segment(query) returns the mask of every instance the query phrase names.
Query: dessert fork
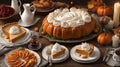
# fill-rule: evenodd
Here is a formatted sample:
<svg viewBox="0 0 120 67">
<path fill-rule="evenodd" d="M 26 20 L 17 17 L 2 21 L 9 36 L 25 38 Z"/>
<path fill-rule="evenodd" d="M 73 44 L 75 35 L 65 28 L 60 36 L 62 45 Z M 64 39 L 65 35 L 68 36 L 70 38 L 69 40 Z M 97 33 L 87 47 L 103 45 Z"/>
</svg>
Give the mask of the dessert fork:
<svg viewBox="0 0 120 67">
<path fill-rule="evenodd" d="M 48 61 L 50 66 L 52 66 L 52 62 L 51 53 L 50 47 L 47 48 L 47 49 Z"/>
<path fill-rule="evenodd" d="M 113 53 L 114 49 L 115 48 L 106 48 L 106 50 L 104 54 L 105 54 L 103 57 L 103 61 L 109 61 L 109 60 L 111 57 Z"/>
<path fill-rule="evenodd" d="M 109 48 L 106 48 L 104 55 L 105 54 L 103 57 L 102 61 L 105 61 L 108 55 L 107 53 L 109 50 Z"/>
</svg>

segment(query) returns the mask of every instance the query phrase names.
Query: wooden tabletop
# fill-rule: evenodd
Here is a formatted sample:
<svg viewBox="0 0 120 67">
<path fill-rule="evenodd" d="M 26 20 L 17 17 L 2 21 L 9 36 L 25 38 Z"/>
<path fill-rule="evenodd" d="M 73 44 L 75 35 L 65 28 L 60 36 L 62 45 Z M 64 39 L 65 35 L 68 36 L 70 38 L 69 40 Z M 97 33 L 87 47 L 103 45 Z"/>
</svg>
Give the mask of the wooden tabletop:
<svg viewBox="0 0 120 67">
<path fill-rule="evenodd" d="M 54 64 L 53 63 L 53 67 L 111 67 L 109 66 L 104 62 L 102 62 L 103 55 L 104 53 L 104 48 L 106 47 L 103 47 L 97 44 L 96 38 L 93 39 L 89 41 L 86 41 L 92 43 L 99 48 L 101 52 L 101 56 L 99 60 L 93 63 L 86 64 L 78 63 L 72 60 L 70 56 L 66 61 L 60 63 Z M 0 25 L 3 24 L 12 22 L 16 22 L 20 19 L 19 15 L 17 15 L 13 16 L 13 17 L 6 20 L 0 20 Z M 28 29 L 33 30 L 35 26 L 40 27 L 41 24 L 41 20 L 45 17 L 46 16 L 41 14 L 41 13 L 36 13 L 35 15 L 36 17 L 40 17 L 41 18 L 40 22 L 39 20 L 38 23 L 33 26 L 29 27 L 28 28 Z M 40 42 L 41 42 L 43 47 L 42 48 L 42 49 L 38 51 L 36 51 L 40 53 L 41 56 L 41 52 L 44 47 L 50 44 L 50 43 L 46 38 L 40 37 Z M 76 45 L 80 44 L 81 43 L 76 43 L 68 44 L 60 43 L 62 44 L 68 48 L 70 50 L 72 50 L 70 49 Z M 8 0 L 1 0 L 0 3 L 1 4 L 10 4 L 10 0 L 6 1 Z M 24 2 L 28 2 L 26 1 L 30 2 L 33 0 L 22 0 Z M 49 67 L 48 64 L 47 67 Z M 1 56 L 0 59 L 2 58 Z"/>
</svg>

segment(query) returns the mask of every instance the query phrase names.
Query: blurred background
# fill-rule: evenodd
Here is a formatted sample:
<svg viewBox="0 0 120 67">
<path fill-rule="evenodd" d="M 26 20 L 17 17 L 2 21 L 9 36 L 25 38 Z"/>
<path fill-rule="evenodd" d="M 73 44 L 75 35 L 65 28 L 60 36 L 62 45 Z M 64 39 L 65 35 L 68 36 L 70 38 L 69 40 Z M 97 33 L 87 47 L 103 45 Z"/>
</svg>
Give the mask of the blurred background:
<svg viewBox="0 0 120 67">
<path fill-rule="evenodd" d="M 86 5 L 88 1 L 91 1 L 89 0 L 74 0 L 75 4 L 80 5 Z M 109 5 L 113 5 L 115 2 L 119 1 L 120 3 L 120 0 L 103 0 L 105 4 Z M 0 0 L 0 4 L 6 4 L 10 5 L 11 1 L 12 0 Z M 23 4 L 24 3 L 30 3 L 34 0 L 21 0 Z M 52 1 L 57 1 L 69 3 L 70 0 L 54 0 Z"/>
</svg>

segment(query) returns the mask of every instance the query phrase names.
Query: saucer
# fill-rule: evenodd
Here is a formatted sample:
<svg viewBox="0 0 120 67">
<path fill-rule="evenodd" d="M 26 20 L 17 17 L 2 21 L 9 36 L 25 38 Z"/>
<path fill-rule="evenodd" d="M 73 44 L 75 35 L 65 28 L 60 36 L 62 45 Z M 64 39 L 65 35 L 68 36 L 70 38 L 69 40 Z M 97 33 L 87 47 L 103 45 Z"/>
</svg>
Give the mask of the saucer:
<svg viewBox="0 0 120 67">
<path fill-rule="evenodd" d="M 29 27 L 36 24 L 38 21 L 39 20 L 41 19 L 39 18 L 34 18 L 34 20 L 31 24 L 27 25 L 23 23 L 21 19 L 18 21 L 18 24 L 21 26 L 25 27 Z"/>
<path fill-rule="evenodd" d="M 84 59 L 82 58 L 75 52 L 77 47 L 80 47 L 80 45 L 76 45 L 78 46 L 73 47 L 70 52 L 71 58 L 75 61 L 81 63 L 91 63 L 97 61 L 100 57 L 100 51 L 95 45 L 94 48 L 93 52 L 88 58 Z"/>
<path fill-rule="evenodd" d="M 58 63 L 66 60 L 69 56 L 69 51 L 66 47 L 61 45 L 64 49 L 65 47 L 65 54 L 60 56 L 60 57 L 53 59 L 52 58 L 52 63 Z M 51 46 L 47 46 L 43 49 L 42 54 L 43 58 L 47 60 L 48 60 L 47 49 L 51 48 L 49 47 Z"/>
</svg>

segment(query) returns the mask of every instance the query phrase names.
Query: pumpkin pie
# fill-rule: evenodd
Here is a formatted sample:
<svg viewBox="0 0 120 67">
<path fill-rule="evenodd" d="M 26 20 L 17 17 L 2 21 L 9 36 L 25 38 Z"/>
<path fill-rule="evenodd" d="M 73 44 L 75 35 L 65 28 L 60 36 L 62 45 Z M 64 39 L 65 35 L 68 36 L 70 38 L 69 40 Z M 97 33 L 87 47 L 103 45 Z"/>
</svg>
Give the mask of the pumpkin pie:
<svg viewBox="0 0 120 67">
<path fill-rule="evenodd" d="M 79 48 L 78 46 L 76 49 L 76 53 L 80 55 L 79 56 L 83 58 L 84 59 L 89 57 L 93 51 L 94 50 L 94 46 L 92 44 L 86 43 L 82 43 Z"/>
<path fill-rule="evenodd" d="M 37 57 L 32 53 L 28 50 L 26 49 L 17 49 L 19 50 L 15 50 L 10 53 L 6 56 L 6 61 L 9 67 L 34 67 L 37 63 Z"/>
<path fill-rule="evenodd" d="M 61 44 L 55 43 L 57 44 L 51 45 L 51 55 L 53 59 L 57 58 L 64 54 L 65 54 L 65 48 L 60 45 Z"/>
<path fill-rule="evenodd" d="M 12 43 L 15 42 L 20 39 L 24 37 L 26 33 L 25 29 L 24 29 L 21 27 L 16 23 L 7 23 L 9 24 L 5 24 L 2 28 L 3 33 L 5 34 L 5 38 L 8 42 Z"/>
</svg>

